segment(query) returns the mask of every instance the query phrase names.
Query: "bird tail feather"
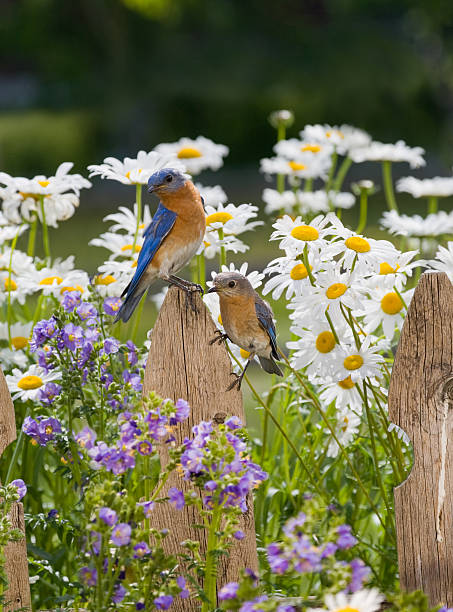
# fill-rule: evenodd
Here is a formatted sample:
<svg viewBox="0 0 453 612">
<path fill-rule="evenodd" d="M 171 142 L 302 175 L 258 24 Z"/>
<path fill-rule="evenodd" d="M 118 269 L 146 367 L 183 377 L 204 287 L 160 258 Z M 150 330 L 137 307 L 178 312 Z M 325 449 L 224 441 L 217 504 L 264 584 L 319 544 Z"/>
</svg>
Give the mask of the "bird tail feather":
<svg viewBox="0 0 453 612">
<path fill-rule="evenodd" d="M 259 356 L 258 356 L 261 366 L 265 371 L 271 374 L 274 373 L 279 376 L 283 376 L 282 372 L 278 366 L 274 361 L 272 358 L 267 358 Z"/>
<path fill-rule="evenodd" d="M 140 301 L 146 289 L 141 290 L 137 290 L 131 294 L 127 296 L 116 316 L 114 323 L 119 322 L 117 321 L 121 320 L 126 323 L 130 318 L 132 316 L 133 312 Z"/>
</svg>

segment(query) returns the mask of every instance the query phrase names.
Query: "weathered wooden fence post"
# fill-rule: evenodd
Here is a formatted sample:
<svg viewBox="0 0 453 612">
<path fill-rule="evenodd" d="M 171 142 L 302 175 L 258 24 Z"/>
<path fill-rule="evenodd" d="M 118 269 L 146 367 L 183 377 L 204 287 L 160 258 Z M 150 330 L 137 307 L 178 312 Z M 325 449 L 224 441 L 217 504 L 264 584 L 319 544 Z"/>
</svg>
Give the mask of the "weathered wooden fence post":
<svg viewBox="0 0 453 612">
<path fill-rule="evenodd" d="M 181 398 L 186 399 L 191 407 L 191 415 L 180 430 L 178 442 L 191 434 L 192 426 L 203 420 L 212 420 L 219 423 L 228 415 L 237 415 L 244 423 L 244 414 L 242 404 L 242 394 L 236 391 L 225 392 L 231 381 L 231 363 L 225 347 L 217 344 L 210 345 L 209 341 L 215 336 L 215 327 L 210 314 L 200 297 L 196 295 L 196 305 L 199 311 L 196 315 L 186 302 L 185 294 L 176 288 L 170 288 L 164 302 L 151 336 L 151 346 L 144 378 L 144 396 L 151 391 L 174 400 Z M 193 526 L 200 522 L 193 507 L 177 510 L 167 505 L 159 505 L 153 513 L 153 527 L 168 528 L 172 531 L 165 541 L 170 553 L 181 549 L 180 543 L 186 539 L 201 540 L 201 551 L 206 550 L 206 543 L 202 531 Z M 252 503 L 250 499 L 248 512 L 244 515 L 242 529 L 246 535 L 245 539 L 235 544 L 230 553 L 220 564 L 218 585 L 237 579 L 241 568 L 249 567 L 257 571 L 258 565 Z M 199 609 L 196 603 L 181 599 L 175 605 L 175 609 L 186 612 Z M 181 477 L 175 475 L 166 487 L 175 486 L 183 490 L 187 485 Z"/>
<path fill-rule="evenodd" d="M 394 490 L 400 577 L 402 588 L 408 591 L 422 588 L 429 597 L 431 605 L 441 603 L 453 607 L 453 366 L 453 287 L 445 273 L 425 273 L 418 284 L 404 324 L 392 374 L 389 395 L 389 411 L 391 420 L 402 428 L 411 438 L 414 451 L 414 464 L 408 479 Z"/>
<path fill-rule="evenodd" d="M 19 501 L 13 505 L 10 516 L 13 527 L 19 528 L 24 534 L 24 539 L 10 543 L 5 547 L 6 571 L 9 585 L 5 595 L 5 601 L 10 603 L 4 607 L 5 612 L 21 609 L 31 609 L 31 604 L 25 531 L 23 505 Z M 16 428 L 14 406 L 3 373 L 0 368 L 0 459 L 7 446 L 16 439 Z"/>
</svg>

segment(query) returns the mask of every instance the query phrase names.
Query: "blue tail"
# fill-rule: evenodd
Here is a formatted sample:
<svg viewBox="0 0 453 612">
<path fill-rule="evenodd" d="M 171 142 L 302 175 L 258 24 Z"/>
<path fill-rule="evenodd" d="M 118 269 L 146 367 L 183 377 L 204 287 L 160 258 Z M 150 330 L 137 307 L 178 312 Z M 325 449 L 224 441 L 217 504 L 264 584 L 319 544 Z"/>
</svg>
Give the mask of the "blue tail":
<svg viewBox="0 0 453 612">
<path fill-rule="evenodd" d="M 128 321 L 132 315 L 136 307 L 147 289 L 147 287 L 144 289 L 137 289 L 131 293 L 127 295 L 125 300 L 122 305 L 115 319 L 114 324 L 120 320 L 124 322 Z"/>
</svg>

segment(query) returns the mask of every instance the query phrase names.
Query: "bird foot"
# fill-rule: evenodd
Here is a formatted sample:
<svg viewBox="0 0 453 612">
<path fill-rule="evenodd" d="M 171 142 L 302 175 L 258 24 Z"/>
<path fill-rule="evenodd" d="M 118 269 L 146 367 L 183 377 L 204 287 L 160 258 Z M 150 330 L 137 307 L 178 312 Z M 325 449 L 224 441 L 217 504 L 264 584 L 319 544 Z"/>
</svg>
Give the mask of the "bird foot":
<svg viewBox="0 0 453 612">
<path fill-rule="evenodd" d="M 194 314 L 199 314 L 199 309 L 198 309 L 194 300 L 194 293 L 198 290 L 196 289 L 192 290 L 191 288 L 186 288 L 188 289 L 184 289 L 186 297 L 186 309 L 189 304 Z"/>
<path fill-rule="evenodd" d="M 217 342 L 220 346 L 220 344 L 228 339 L 228 335 L 224 333 L 223 334 L 220 330 L 216 329 L 214 338 L 210 340 L 209 344 L 211 345 Z"/>
<path fill-rule="evenodd" d="M 235 380 L 227 387 L 226 391 L 230 391 L 234 388 L 236 387 L 238 391 L 241 389 L 242 378 L 243 378 L 242 374 L 240 375 L 236 374 L 236 373 L 232 371 L 230 375 L 235 376 Z"/>
</svg>

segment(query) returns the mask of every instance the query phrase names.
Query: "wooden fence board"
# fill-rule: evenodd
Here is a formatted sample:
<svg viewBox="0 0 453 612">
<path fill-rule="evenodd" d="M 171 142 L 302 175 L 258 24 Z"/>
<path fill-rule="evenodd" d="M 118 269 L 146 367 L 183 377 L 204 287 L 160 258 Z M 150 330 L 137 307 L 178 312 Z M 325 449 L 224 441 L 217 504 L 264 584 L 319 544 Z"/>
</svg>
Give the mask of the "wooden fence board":
<svg viewBox="0 0 453 612">
<path fill-rule="evenodd" d="M 416 289 L 403 328 L 394 366 L 389 393 L 389 411 L 391 420 L 402 428 L 411 439 L 414 451 L 414 464 L 408 479 L 394 490 L 401 587 L 408 591 L 422 588 L 429 597 L 431 605 L 442 603 L 453 607 L 453 449 L 452 445 L 453 413 L 453 287 L 445 273 L 424 273 Z"/>
<path fill-rule="evenodd" d="M 21 503 L 17 502 L 13 505 L 10 516 L 13 527 L 18 528 L 24 533 L 24 538 L 17 542 L 11 542 L 5 548 L 6 563 L 5 567 L 9 585 L 5 595 L 5 601 L 10 603 L 5 606 L 5 612 L 21 609 L 31 608 L 31 604 L 27 556 L 23 507 Z M 3 373 L 0 367 L 0 458 L 8 445 L 16 440 L 16 428 L 14 406 Z"/>
<path fill-rule="evenodd" d="M 151 345 L 144 380 L 144 396 L 153 390 L 163 397 L 169 397 L 173 400 L 180 398 L 186 399 L 191 407 L 191 416 L 178 429 L 177 442 L 181 442 L 184 437 L 192 435 L 192 426 L 203 420 L 213 420 L 221 423 L 228 415 L 237 415 L 244 423 L 244 414 L 242 404 L 242 394 L 236 390 L 225 392 L 232 380 L 230 359 L 224 345 L 208 344 L 215 335 L 215 327 L 210 314 L 198 294 L 194 299 L 199 312 L 195 314 L 187 303 L 185 294 L 173 286 L 168 292 L 151 336 Z M 153 514 L 153 527 L 172 529 L 165 541 L 168 552 L 181 551 L 180 542 L 188 539 L 201 540 L 201 551 L 206 550 L 206 538 L 202 531 L 193 527 L 194 523 L 200 523 L 196 510 L 192 507 L 176 510 L 168 504 L 159 504 Z M 246 534 L 245 539 L 230 548 L 230 556 L 220 563 L 218 585 L 237 579 L 241 568 L 248 567 L 257 570 L 258 565 L 252 503 L 249 499 L 249 508 L 242 520 L 241 528 Z M 175 609 L 187 612 L 200 609 L 196 603 L 181 600 L 175 603 Z M 176 473 L 168 482 L 164 492 L 173 485 L 183 490 L 187 489 L 187 483 Z"/>
</svg>

